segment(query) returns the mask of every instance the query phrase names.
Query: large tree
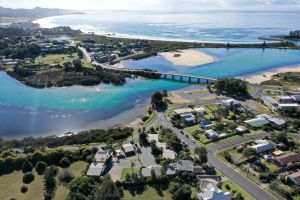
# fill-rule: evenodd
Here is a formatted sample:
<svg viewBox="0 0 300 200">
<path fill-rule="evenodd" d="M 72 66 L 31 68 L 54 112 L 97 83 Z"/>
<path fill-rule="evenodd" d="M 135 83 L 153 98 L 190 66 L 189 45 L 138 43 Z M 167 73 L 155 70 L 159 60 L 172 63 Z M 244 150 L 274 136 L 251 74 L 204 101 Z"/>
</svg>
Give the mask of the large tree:
<svg viewBox="0 0 300 200">
<path fill-rule="evenodd" d="M 96 187 L 93 193 L 93 198 L 91 199 L 98 200 L 121 200 L 121 198 L 118 190 L 114 182 L 112 181 L 110 176 L 108 175 L 104 177 L 100 185 Z"/>
<path fill-rule="evenodd" d="M 25 160 L 22 166 L 22 172 L 24 173 L 28 172 L 32 172 L 33 168 L 33 167 L 32 163 L 28 160 Z"/>
<path fill-rule="evenodd" d="M 56 187 L 55 172 L 53 168 L 51 167 L 47 167 L 44 174 L 44 199 L 46 200 L 50 200 L 54 199 L 55 191 Z"/>
<path fill-rule="evenodd" d="M 198 156 L 200 164 L 202 164 L 207 163 L 208 159 L 207 158 L 207 151 L 205 147 L 196 147 L 195 150 L 195 154 Z"/>
</svg>

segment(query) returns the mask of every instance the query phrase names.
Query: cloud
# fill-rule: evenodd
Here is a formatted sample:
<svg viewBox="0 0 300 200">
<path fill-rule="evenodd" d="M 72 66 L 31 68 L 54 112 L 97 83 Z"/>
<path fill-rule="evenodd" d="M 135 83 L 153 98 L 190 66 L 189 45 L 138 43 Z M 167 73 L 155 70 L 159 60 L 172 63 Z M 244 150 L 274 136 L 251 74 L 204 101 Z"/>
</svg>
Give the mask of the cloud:
<svg viewBox="0 0 300 200">
<path fill-rule="evenodd" d="M 43 7 L 55 7 L 67 9 L 109 9 L 146 10 L 191 10 L 214 9 L 249 9 L 253 8 L 260 9 L 280 9 L 284 8 L 291 9 L 295 9 L 300 8 L 300 0 L 84 0 L 86 1 L 78 0 L 0 0 L 0 5 L 8 7 L 12 7 L 17 8 L 24 7 L 29 8 L 38 6 Z"/>
</svg>

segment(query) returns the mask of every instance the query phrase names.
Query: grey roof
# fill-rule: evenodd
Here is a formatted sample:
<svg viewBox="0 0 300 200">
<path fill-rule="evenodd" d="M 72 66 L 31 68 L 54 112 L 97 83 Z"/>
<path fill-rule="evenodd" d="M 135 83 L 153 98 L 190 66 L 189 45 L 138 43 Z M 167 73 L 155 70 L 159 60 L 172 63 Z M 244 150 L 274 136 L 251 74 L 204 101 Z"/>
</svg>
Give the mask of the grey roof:
<svg viewBox="0 0 300 200">
<path fill-rule="evenodd" d="M 171 163 L 171 164 L 168 165 L 166 169 L 166 175 L 175 175 L 176 173 L 176 164 Z"/>
<path fill-rule="evenodd" d="M 273 105 L 278 105 L 278 102 L 275 100 L 270 96 L 262 96 L 263 100 L 264 100 Z"/>
<path fill-rule="evenodd" d="M 144 168 L 142 169 L 142 173 L 143 177 L 150 177 L 152 172 L 152 170 L 153 170 L 156 176 L 161 176 L 162 172 L 161 174 L 162 166 L 158 165 L 156 166 L 150 166 L 146 168 Z"/>
<path fill-rule="evenodd" d="M 177 163 L 177 171 L 180 171 L 193 172 L 193 162 L 189 160 L 179 160 Z"/>
<path fill-rule="evenodd" d="M 95 158 L 96 162 L 100 162 L 105 163 L 106 161 L 110 156 L 108 153 L 109 152 L 104 151 L 103 149 L 99 148 L 98 152 L 96 153 Z"/>
<path fill-rule="evenodd" d="M 196 174 L 205 174 L 205 170 L 202 170 L 204 169 L 200 166 L 194 166 L 193 168 L 193 172 Z"/>
<path fill-rule="evenodd" d="M 87 175 L 90 176 L 101 176 L 101 175 L 105 168 L 105 164 L 103 163 L 92 163 L 89 168 L 87 172 Z"/>
<path fill-rule="evenodd" d="M 125 144 L 121 147 L 123 147 L 125 153 L 130 153 L 135 151 L 134 146 L 131 144 Z"/>
</svg>

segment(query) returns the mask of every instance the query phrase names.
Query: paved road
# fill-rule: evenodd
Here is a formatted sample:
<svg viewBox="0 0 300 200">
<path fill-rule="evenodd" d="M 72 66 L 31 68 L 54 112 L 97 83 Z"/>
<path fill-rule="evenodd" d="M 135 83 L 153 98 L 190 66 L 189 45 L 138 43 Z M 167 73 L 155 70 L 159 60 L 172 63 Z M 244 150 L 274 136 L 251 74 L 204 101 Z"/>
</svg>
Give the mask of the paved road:
<svg viewBox="0 0 300 200">
<path fill-rule="evenodd" d="M 243 137 L 235 138 L 229 141 L 223 142 L 213 145 L 208 148 L 208 162 L 215 166 L 217 170 L 222 171 L 223 175 L 227 177 L 238 185 L 246 191 L 253 197 L 257 200 L 277 200 L 273 196 L 268 193 L 258 186 L 253 182 L 236 171 L 218 159 L 215 155 L 217 151 L 243 143 L 262 138 L 266 136 L 270 136 L 270 134 L 265 134 L 256 134 L 246 135 Z M 167 128 L 172 129 L 177 136 L 185 143 L 186 143 L 191 150 L 195 149 L 198 145 L 196 144 L 190 139 L 181 134 L 179 130 L 171 125 L 162 112 L 158 112 L 158 118 L 157 123 Z"/>
</svg>

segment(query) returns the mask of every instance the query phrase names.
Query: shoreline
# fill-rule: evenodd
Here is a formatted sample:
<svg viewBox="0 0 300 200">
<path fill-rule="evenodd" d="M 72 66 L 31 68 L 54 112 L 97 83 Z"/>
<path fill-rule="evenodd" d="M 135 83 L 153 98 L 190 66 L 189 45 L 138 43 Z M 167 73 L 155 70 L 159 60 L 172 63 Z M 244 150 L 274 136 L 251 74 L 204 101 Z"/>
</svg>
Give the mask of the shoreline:
<svg viewBox="0 0 300 200">
<path fill-rule="evenodd" d="M 273 75 L 281 73 L 292 72 L 300 72 L 300 64 L 298 64 L 296 65 L 284 66 L 265 71 L 250 75 L 248 75 L 237 77 L 235 78 L 239 78 L 249 82 L 250 83 L 255 84 L 259 84 L 265 81 L 271 80 Z"/>
<path fill-rule="evenodd" d="M 193 67 L 197 66 L 211 63 L 215 61 L 215 58 L 212 56 L 206 53 L 192 49 L 186 49 L 188 50 L 183 50 L 175 52 L 169 52 L 159 53 L 159 55 L 163 56 L 163 57 L 174 65 L 177 65 L 185 67 Z"/>
</svg>

